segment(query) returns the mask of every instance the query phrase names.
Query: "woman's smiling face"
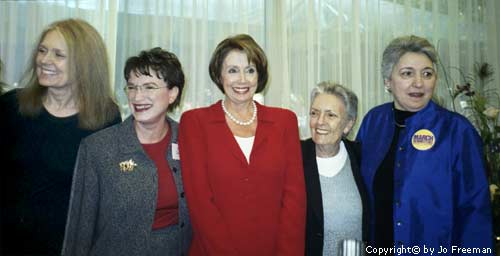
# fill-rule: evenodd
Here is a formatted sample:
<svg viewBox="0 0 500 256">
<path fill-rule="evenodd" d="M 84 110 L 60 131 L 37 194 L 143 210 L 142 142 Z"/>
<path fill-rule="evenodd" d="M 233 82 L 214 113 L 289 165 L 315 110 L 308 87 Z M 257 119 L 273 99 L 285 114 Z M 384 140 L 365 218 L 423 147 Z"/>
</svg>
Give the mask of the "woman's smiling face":
<svg viewBox="0 0 500 256">
<path fill-rule="evenodd" d="M 258 78 L 258 74 L 257 69 L 254 63 L 248 62 L 248 58 L 245 52 L 237 50 L 231 50 L 224 59 L 221 75 L 223 87 L 226 97 L 226 99 L 236 104 L 252 101 L 252 100 L 257 88 Z"/>
</svg>

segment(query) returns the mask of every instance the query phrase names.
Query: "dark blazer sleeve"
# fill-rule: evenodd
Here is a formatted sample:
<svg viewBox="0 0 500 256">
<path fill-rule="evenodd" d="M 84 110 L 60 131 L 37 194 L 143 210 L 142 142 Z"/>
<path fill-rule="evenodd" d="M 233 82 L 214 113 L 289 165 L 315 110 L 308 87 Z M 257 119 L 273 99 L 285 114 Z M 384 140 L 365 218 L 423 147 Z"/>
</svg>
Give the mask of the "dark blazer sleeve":
<svg viewBox="0 0 500 256">
<path fill-rule="evenodd" d="M 307 201 L 305 252 L 305 256 L 322 255 L 324 231 L 322 198 L 321 189 L 317 167 L 316 158 L 315 145 L 311 138 L 303 141 L 301 140 L 304 175 L 306 187 Z"/>
<path fill-rule="evenodd" d="M 89 255 L 95 230 L 94 229 L 96 222 L 98 209 L 99 191 L 99 184 L 97 175 L 94 166 L 91 162 L 92 157 L 89 154 L 88 146 L 83 139 L 80 146 L 76 162 L 71 193 L 69 208 L 65 234 L 62 251 L 62 255 L 66 256 Z"/>
</svg>

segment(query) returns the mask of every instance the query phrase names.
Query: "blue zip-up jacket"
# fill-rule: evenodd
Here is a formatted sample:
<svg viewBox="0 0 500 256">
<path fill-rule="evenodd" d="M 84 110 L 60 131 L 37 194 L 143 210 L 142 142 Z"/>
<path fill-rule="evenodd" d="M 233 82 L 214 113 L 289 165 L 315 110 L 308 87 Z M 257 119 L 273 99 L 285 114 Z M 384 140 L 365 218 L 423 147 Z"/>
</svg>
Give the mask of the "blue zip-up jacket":
<svg viewBox="0 0 500 256">
<path fill-rule="evenodd" d="M 426 107 L 406 120 L 406 128 L 401 130 L 397 146 L 394 167 L 394 182 L 393 227 L 394 231 L 395 249 L 416 246 L 425 255 L 430 255 L 430 249 L 434 250 L 434 255 L 455 255 L 470 254 L 493 255 L 493 242 L 491 208 L 481 140 L 475 129 L 465 117 L 445 109 L 430 101 Z M 374 217 L 373 194 L 373 182 L 376 170 L 380 165 L 389 149 L 395 130 L 393 103 L 386 103 L 371 110 L 364 118 L 357 137 L 362 144 L 362 154 L 361 173 L 369 193 L 371 213 Z M 414 252 L 400 251 L 404 255 L 413 255 Z M 373 231 L 373 217 L 370 222 Z M 469 252 L 461 250 L 470 248 Z"/>
</svg>

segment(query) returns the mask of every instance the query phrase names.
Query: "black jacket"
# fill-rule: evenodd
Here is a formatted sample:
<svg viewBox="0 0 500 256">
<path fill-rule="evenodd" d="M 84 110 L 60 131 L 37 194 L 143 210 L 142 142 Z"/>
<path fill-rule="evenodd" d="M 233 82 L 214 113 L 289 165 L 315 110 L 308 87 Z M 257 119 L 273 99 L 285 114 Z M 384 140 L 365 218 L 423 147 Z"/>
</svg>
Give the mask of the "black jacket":
<svg viewBox="0 0 500 256">
<path fill-rule="evenodd" d="M 322 196 L 316 159 L 315 143 L 310 138 L 301 142 L 305 183 L 306 183 L 307 201 L 306 239 L 305 250 L 305 255 L 323 255 L 323 234 L 324 230 Z M 343 140 L 350 159 L 352 171 L 361 197 L 363 209 L 363 215 L 362 232 L 363 240 L 367 242 L 368 230 L 368 217 L 369 209 L 367 193 L 364 185 L 360 171 L 360 163 L 361 159 L 360 154 L 361 150 L 360 143 Z"/>
</svg>

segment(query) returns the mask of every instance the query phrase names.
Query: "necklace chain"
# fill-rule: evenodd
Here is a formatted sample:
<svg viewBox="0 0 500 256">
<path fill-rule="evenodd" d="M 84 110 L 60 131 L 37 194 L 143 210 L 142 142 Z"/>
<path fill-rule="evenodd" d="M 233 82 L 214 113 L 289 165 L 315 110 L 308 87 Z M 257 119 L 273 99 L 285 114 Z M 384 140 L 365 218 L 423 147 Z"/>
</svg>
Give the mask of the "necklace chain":
<svg viewBox="0 0 500 256">
<path fill-rule="evenodd" d="M 257 114 L 257 110 L 256 103 L 253 101 L 252 100 L 253 112 L 252 117 L 247 121 L 241 121 L 239 120 L 230 113 L 225 106 L 225 100 L 223 99 L 221 104 L 224 112 L 229 118 L 230 119 L 235 123 L 242 126 L 247 126 L 251 124 L 255 121 Z"/>
<path fill-rule="evenodd" d="M 404 124 L 400 124 L 396 121 L 394 121 L 395 125 L 398 127 L 403 128 L 407 126 Z"/>
</svg>

